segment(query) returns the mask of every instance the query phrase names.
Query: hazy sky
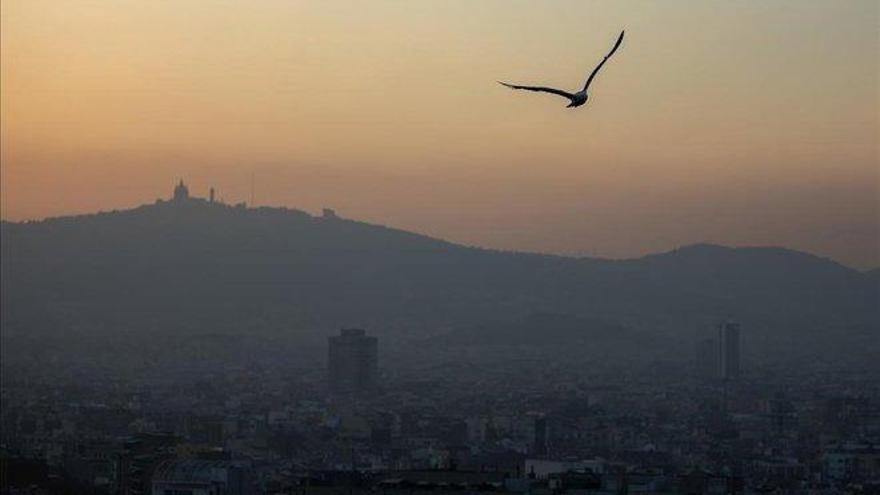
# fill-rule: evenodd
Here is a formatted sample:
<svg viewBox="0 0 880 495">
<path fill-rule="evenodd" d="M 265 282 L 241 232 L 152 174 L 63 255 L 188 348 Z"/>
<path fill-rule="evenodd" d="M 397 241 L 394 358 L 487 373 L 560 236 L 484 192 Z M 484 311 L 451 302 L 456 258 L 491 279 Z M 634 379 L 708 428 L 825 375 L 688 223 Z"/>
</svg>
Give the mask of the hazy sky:
<svg viewBox="0 0 880 495">
<path fill-rule="evenodd" d="M 880 15 L 877 1 L 629 2 L 539 1 L 249 1 L 123 0 L 79 1 L 3 0 L 2 5 L 2 218 L 16 220 L 129 207 L 167 196 L 180 176 L 201 196 L 213 185 L 227 202 L 248 200 L 251 174 L 256 174 L 256 203 L 316 210 L 328 205 L 344 216 L 396 226 L 464 243 L 501 248 L 611 257 L 630 257 L 702 241 L 736 245 L 776 245 L 805 250 L 860 267 L 880 265 L 880 83 Z M 628 31 L 622 47 L 593 82 L 589 104 L 573 111 L 556 96 L 511 91 L 496 84 L 496 79 L 577 89 L 623 28 Z"/>
</svg>

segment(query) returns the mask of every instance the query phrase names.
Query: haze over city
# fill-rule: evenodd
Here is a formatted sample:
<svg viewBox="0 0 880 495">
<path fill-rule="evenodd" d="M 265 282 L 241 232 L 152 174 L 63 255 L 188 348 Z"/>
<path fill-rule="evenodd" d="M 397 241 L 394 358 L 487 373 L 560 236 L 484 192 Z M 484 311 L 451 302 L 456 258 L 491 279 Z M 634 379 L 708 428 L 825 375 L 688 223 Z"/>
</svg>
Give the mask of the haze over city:
<svg viewBox="0 0 880 495">
<path fill-rule="evenodd" d="M 880 7 L 876 1 L 781 1 L 269 0 L 1 0 L 0 5 L 0 495 L 867 495 L 880 493 Z"/>
<path fill-rule="evenodd" d="M 2 219 L 20 220 L 132 207 L 166 194 L 169 184 L 183 177 L 203 195 L 212 185 L 227 202 L 249 201 L 253 175 L 256 204 L 296 207 L 315 212 L 329 206 L 353 217 L 468 244 L 502 249 L 621 258 L 634 257 L 697 242 L 797 248 L 863 269 L 880 265 L 878 231 L 878 4 L 871 2 L 552 2 L 379 2 L 361 3 L 264 1 L 239 3 L 101 1 L 79 2 L 7 1 L 2 4 Z M 548 96 L 514 95 L 494 82 L 500 79 L 571 88 L 599 61 L 618 31 L 629 33 L 620 53 L 598 74 L 588 106 L 568 114 Z"/>
</svg>

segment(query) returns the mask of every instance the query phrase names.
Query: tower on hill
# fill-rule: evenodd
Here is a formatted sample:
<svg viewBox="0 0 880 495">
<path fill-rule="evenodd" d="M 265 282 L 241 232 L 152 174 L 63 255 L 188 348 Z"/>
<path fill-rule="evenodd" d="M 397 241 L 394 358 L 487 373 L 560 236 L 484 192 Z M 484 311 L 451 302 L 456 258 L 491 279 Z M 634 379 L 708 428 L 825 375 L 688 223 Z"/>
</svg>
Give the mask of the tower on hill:
<svg viewBox="0 0 880 495">
<path fill-rule="evenodd" d="M 185 184 L 182 179 L 174 189 L 173 196 L 173 201 L 184 201 L 189 199 L 189 192 L 188 188 Z"/>
</svg>

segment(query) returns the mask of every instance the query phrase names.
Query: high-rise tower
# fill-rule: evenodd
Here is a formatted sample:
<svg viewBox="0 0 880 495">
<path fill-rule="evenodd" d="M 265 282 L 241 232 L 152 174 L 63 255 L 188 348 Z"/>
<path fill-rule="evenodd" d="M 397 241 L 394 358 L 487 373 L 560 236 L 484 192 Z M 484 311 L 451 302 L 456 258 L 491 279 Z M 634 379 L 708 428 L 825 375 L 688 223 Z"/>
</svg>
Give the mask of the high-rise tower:
<svg viewBox="0 0 880 495">
<path fill-rule="evenodd" d="M 328 373 L 330 390 L 337 393 L 363 393 L 376 389 L 378 370 L 378 338 L 367 335 L 364 329 L 342 329 L 340 335 L 329 337 L 328 362 Z"/>
<path fill-rule="evenodd" d="M 718 337 L 719 349 L 719 377 L 723 380 L 732 380 L 737 378 L 740 374 L 741 344 L 740 324 L 728 321 L 720 324 Z"/>
</svg>

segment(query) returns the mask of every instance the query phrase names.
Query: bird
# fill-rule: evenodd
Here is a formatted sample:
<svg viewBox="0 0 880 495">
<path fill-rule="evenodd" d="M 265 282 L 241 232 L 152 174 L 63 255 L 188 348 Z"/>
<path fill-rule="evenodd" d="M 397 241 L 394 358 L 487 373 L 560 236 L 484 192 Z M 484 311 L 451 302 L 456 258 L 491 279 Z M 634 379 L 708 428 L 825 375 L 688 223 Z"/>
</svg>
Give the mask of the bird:
<svg viewBox="0 0 880 495">
<path fill-rule="evenodd" d="M 621 32 L 612 49 L 593 70 L 582 89 L 576 93 L 572 93 L 562 90 L 548 87 L 516 85 L 500 81 L 497 82 L 511 89 L 550 93 L 564 97 L 570 100 L 569 105 L 565 108 L 575 108 L 584 105 L 587 101 L 589 97 L 587 91 L 595 76 L 609 58 L 613 55 L 620 45 L 624 37 L 624 31 Z"/>
</svg>

